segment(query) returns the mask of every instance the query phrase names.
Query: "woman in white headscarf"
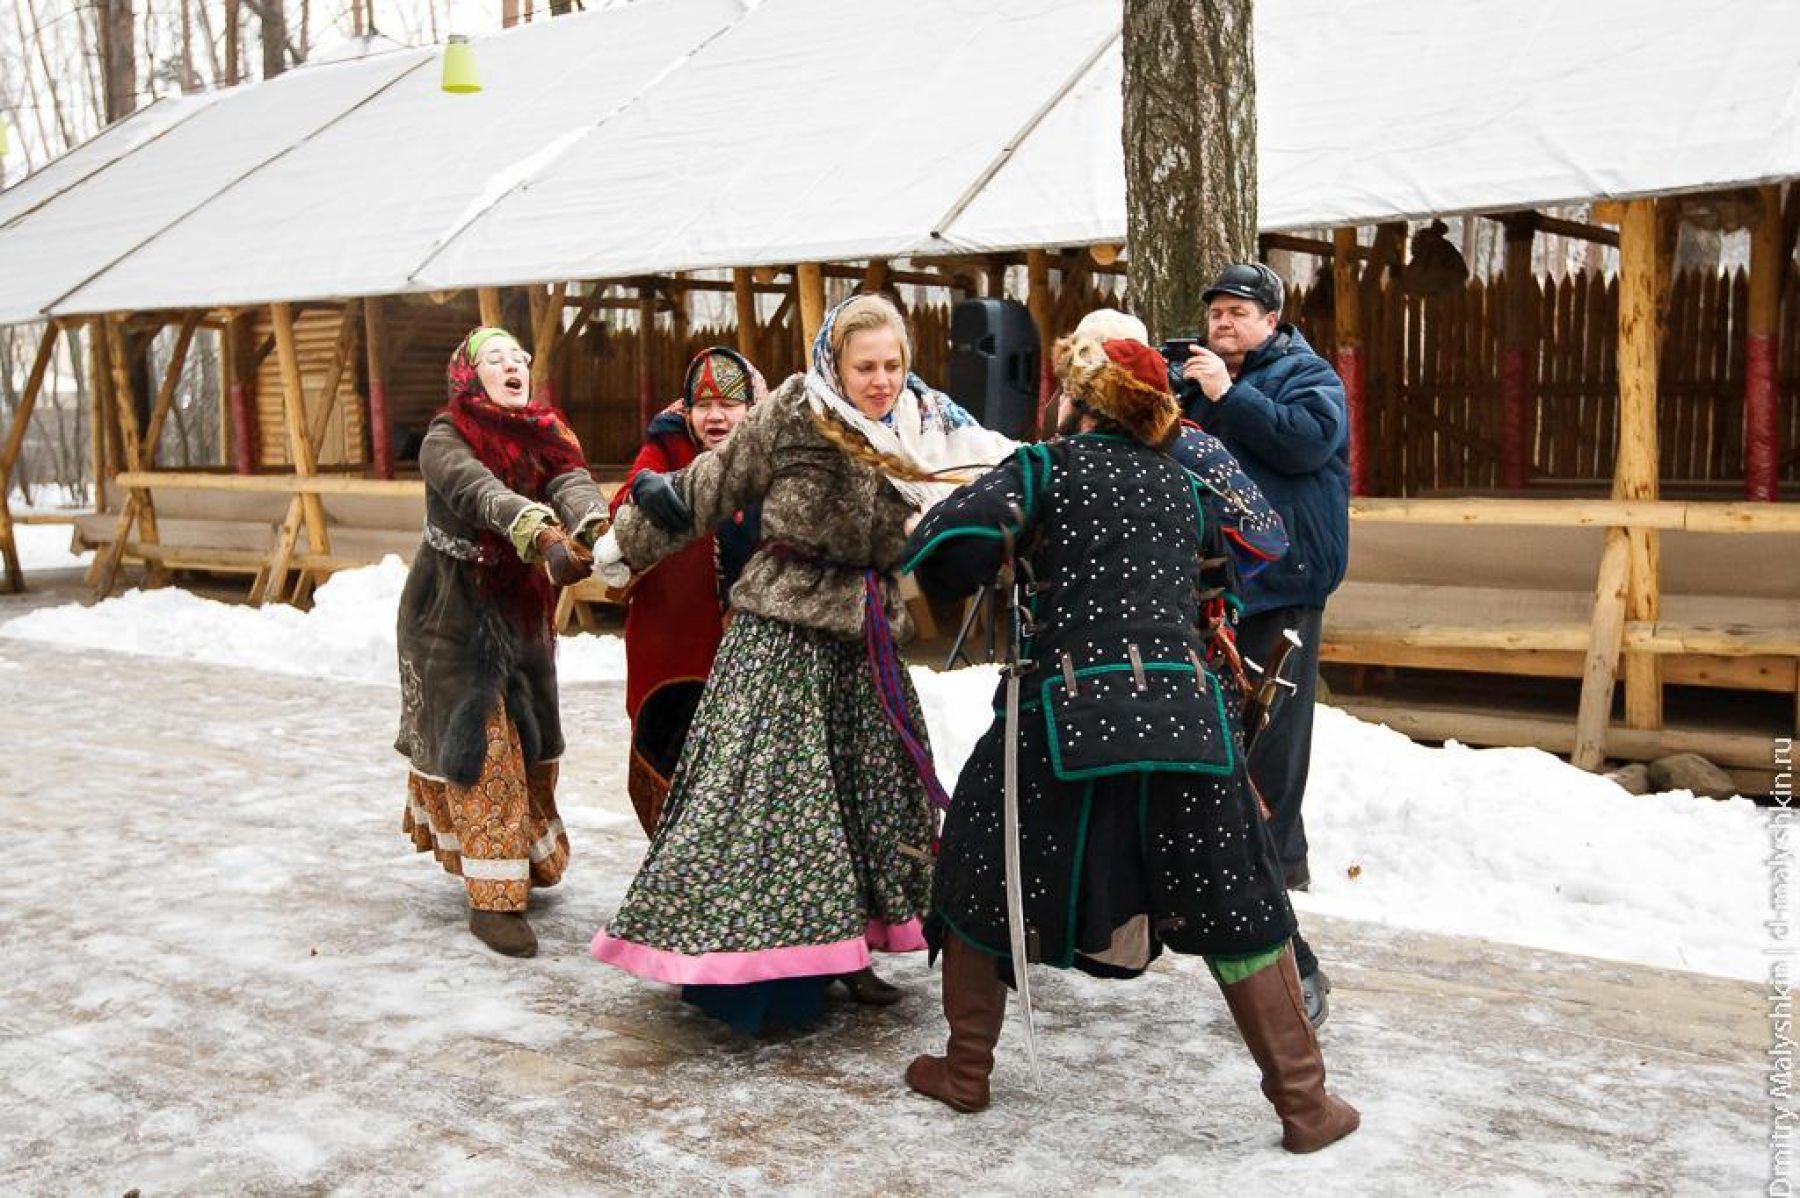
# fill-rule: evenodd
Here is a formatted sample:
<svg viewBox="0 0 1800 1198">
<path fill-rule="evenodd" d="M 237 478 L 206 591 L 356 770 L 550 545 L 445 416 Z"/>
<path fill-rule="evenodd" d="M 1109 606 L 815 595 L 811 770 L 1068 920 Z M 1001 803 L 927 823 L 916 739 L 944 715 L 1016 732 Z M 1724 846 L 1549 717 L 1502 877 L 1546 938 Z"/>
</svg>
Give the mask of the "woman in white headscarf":
<svg viewBox="0 0 1800 1198">
<path fill-rule="evenodd" d="M 733 512 L 761 503 L 761 541 L 730 595 L 733 615 L 673 779 L 664 813 L 638 875 L 610 925 L 594 937 L 594 956 L 645 978 L 684 986 L 685 997 L 747 1032 L 771 1022 L 802 1025 L 816 1015 L 826 984 L 841 977 L 861 1002 L 891 1003 L 899 994 L 869 973 L 869 950 L 916 951 L 925 947 L 918 920 L 928 904 L 935 823 L 929 807 L 948 803 L 932 764 L 922 711 L 895 646 L 910 630 L 896 575 L 908 526 L 921 511 L 953 489 L 960 467 L 980 469 L 1013 448 L 910 373 L 911 345 L 900 312 L 879 296 L 858 296 L 831 310 L 815 340 L 813 364 L 752 409 L 728 441 L 676 474 L 641 474 L 600 559 L 621 555 L 634 571 L 648 568 Z"/>
</svg>

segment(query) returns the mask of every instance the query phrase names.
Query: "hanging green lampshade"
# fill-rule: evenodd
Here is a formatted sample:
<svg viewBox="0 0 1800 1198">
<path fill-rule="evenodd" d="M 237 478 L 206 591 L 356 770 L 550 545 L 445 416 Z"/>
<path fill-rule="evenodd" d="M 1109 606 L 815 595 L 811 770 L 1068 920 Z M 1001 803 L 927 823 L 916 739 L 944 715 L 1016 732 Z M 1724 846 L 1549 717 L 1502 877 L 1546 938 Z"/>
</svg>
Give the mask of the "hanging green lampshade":
<svg viewBox="0 0 1800 1198">
<path fill-rule="evenodd" d="M 465 35 L 451 34 L 448 39 L 444 54 L 441 88 L 444 92 L 456 94 L 470 94 L 482 91 L 472 46 Z"/>
</svg>

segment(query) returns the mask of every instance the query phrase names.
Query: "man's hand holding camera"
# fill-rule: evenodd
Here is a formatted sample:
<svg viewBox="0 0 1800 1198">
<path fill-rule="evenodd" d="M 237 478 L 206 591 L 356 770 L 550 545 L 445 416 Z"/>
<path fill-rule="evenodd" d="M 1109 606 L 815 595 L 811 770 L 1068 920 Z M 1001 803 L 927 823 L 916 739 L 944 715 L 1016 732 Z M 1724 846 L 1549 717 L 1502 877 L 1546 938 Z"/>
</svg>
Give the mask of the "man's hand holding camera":
<svg viewBox="0 0 1800 1198">
<path fill-rule="evenodd" d="M 1203 345 L 1193 344 L 1188 347 L 1189 359 L 1181 368 L 1181 375 L 1185 379 L 1198 384 L 1209 401 L 1218 402 L 1233 384 L 1229 370 L 1223 359 Z"/>
</svg>

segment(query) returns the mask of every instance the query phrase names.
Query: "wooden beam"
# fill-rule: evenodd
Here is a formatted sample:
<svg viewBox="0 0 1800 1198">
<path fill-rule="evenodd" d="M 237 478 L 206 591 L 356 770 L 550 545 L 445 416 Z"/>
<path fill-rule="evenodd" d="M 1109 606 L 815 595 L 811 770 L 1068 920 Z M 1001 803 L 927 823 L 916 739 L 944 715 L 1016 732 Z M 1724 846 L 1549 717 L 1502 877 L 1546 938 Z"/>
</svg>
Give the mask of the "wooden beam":
<svg viewBox="0 0 1800 1198">
<path fill-rule="evenodd" d="M 1412 738 L 1438 741 L 1454 739 L 1463 744 L 1529 746 L 1560 754 L 1573 753 L 1577 733 L 1568 721 L 1463 708 L 1418 707 L 1375 699 L 1341 696 L 1333 703 L 1361 719 L 1382 723 Z M 1696 752 L 1725 767 L 1767 768 L 1771 741 L 1764 735 L 1694 729 L 1637 730 L 1614 725 L 1605 730 L 1604 745 L 1607 756 L 1632 760 L 1651 760 L 1678 752 Z"/>
<path fill-rule="evenodd" d="M 638 290 L 638 324 L 636 342 L 637 353 L 636 376 L 639 428 L 646 430 L 656 408 L 655 400 L 652 356 L 654 347 L 654 326 L 656 311 L 656 292 L 651 286 L 640 286 Z"/>
<path fill-rule="evenodd" d="M 1535 225 L 1528 219 L 1510 218 L 1505 222 L 1504 333 L 1500 364 L 1500 436 L 1499 485 L 1504 490 L 1519 491 L 1525 489 L 1531 468 L 1537 346 L 1537 312 L 1540 295 L 1532 264 Z"/>
<path fill-rule="evenodd" d="M 283 389 L 283 413 L 290 453 L 296 475 L 309 476 L 317 474 L 317 463 L 306 422 L 304 386 L 299 359 L 292 305 L 276 302 L 270 306 Z M 284 529 L 304 523 L 311 552 L 321 555 L 330 553 L 330 544 L 323 505 L 317 493 L 301 493 L 291 503 Z M 279 544 L 270 559 L 270 570 L 257 602 L 280 597 L 286 585 L 287 558 L 291 555 L 291 544 L 286 555 Z"/>
<path fill-rule="evenodd" d="M 1779 185 L 1759 187 L 1760 211 L 1752 232 L 1749 274 L 1748 318 L 1745 343 L 1745 396 L 1744 401 L 1745 499 L 1755 502 L 1777 502 L 1780 493 L 1778 363 L 1777 339 L 1782 292 L 1786 277 L 1785 259 L 1792 256 L 1785 242 Z"/>
<path fill-rule="evenodd" d="M 1597 224 L 1564 219 L 1532 211 L 1497 214 L 1482 214 L 1485 219 L 1506 224 L 1526 224 L 1538 232 L 1615 247 L 1620 245 L 1620 236 L 1616 230 Z"/>
<path fill-rule="evenodd" d="M 1047 428 L 1053 428 L 1056 414 L 1046 411 L 1056 389 L 1052 359 L 1054 330 L 1052 323 L 1055 299 L 1050 282 L 1049 254 L 1045 249 L 1035 248 L 1027 251 L 1027 307 L 1039 339 L 1039 383 L 1035 419 L 1026 436 L 1042 437 Z"/>
<path fill-rule="evenodd" d="M 146 455 L 132 395 L 129 361 L 121 322 L 113 317 L 102 320 L 114 400 L 114 415 L 120 435 L 126 468 L 137 473 L 152 465 L 151 455 Z M 97 556 L 98 576 L 95 597 L 102 598 L 111 593 L 134 523 L 138 529 L 139 539 L 148 544 L 160 542 L 154 507 L 149 491 L 134 487 L 124 503 L 113 541 L 106 554 Z"/>
<path fill-rule="evenodd" d="M 1333 241 L 1327 241 L 1282 233 L 1259 233 L 1259 248 L 1265 256 L 1268 251 L 1278 250 L 1320 257 L 1335 262 L 1345 257 L 1357 260 L 1363 260 L 1369 258 L 1369 249 L 1353 243 L 1346 247 L 1334 232 Z"/>
<path fill-rule="evenodd" d="M 107 478 L 110 407 L 107 397 L 110 385 L 106 363 L 104 317 L 95 317 L 88 323 L 88 373 L 90 389 L 90 465 L 93 475 L 94 507 L 97 512 L 108 511 L 108 498 L 105 485 Z M 90 582 L 97 577 L 99 562 L 98 556 L 89 571 Z"/>
<path fill-rule="evenodd" d="M 1588 627 L 1571 627 L 1573 649 L 1557 650 L 1530 648 L 1469 648 L 1439 645 L 1425 646 L 1403 643 L 1386 635 L 1388 630 L 1353 626 L 1334 628 L 1328 623 L 1320 649 L 1321 661 L 1405 668 L 1555 678 L 1581 678 L 1585 663 Z M 1792 695 L 1800 681 L 1795 657 L 1671 653 L 1663 658 L 1665 683 L 1767 692 Z M 1625 635 L 1628 643 L 1640 626 L 1626 623 Z"/>
<path fill-rule="evenodd" d="M 1602 765 L 1623 636 L 1630 563 L 1629 535 L 1622 529 L 1610 529 L 1596 582 L 1590 637 L 1586 654 L 1571 763 L 1592 772 Z"/>
<path fill-rule="evenodd" d="M 387 344 L 388 334 L 384 301 L 381 296 L 371 296 L 364 299 L 363 312 L 366 368 L 368 373 L 367 420 L 372 471 L 378 479 L 393 479 L 394 473 L 391 421 L 388 405 L 387 386 Z"/>
<path fill-rule="evenodd" d="M 8 503 L 12 474 L 20 456 L 31 416 L 52 363 L 61 330 L 58 323 L 50 322 L 41 337 L 22 393 L 12 416 L 0 454 L 0 555 L 3 559 L 7 592 L 18 593 L 24 590 L 24 578 L 14 530 L 15 522 Z"/>
<path fill-rule="evenodd" d="M 325 434 L 337 405 L 340 385 L 353 353 L 356 331 L 360 322 L 360 299 L 352 299 L 346 302 L 340 316 L 339 329 L 326 379 L 309 419 L 307 434 L 309 447 L 315 463 L 320 454 Z"/>
<path fill-rule="evenodd" d="M 485 326 L 499 328 L 504 328 L 500 289 L 493 287 L 478 288 L 478 299 L 481 323 Z"/>
<path fill-rule="evenodd" d="M 1351 519 L 1361 523 L 1437 525 L 1545 527 L 1632 527 L 1658 530 L 1744 534 L 1800 534 L 1800 505 L 1772 505 L 1691 501 L 1596 499 L 1509 499 L 1478 497 L 1455 499 L 1403 499 L 1356 497 L 1350 503 Z"/>
<path fill-rule="evenodd" d="M 585 328 L 597 306 L 601 305 L 605 288 L 602 283 L 589 284 L 589 291 L 577 301 L 576 313 L 562 336 L 557 338 L 551 353 L 552 360 L 550 369 L 553 374 L 567 357 L 570 347 Z M 565 297 L 565 304 L 572 302 Z M 635 300 L 630 304 L 635 308 Z"/>
<path fill-rule="evenodd" d="M 805 353 L 805 359 L 810 367 L 813 356 L 813 343 L 822 324 L 825 310 L 825 300 L 822 269 L 820 263 L 800 263 L 796 271 L 797 290 L 801 317 L 801 332 Z"/>
<path fill-rule="evenodd" d="M 542 386 L 551 377 L 550 369 L 554 359 L 554 348 L 563 333 L 560 322 L 568 283 L 560 282 L 551 285 L 538 314 L 533 331 L 533 355 L 532 380 L 534 387 Z"/>
<path fill-rule="evenodd" d="M 1357 249 L 1357 230 L 1354 226 L 1334 229 L 1330 248 L 1336 252 L 1332 260 L 1336 345 L 1334 365 L 1344 385 L 1349 426 L 1348 441 L 1350 488 L 1353 495 L 1365 494 L 1369 484 L 1366 444 L 1367 421 L 1360 286 L 1353 252 Z"/>
<path fill-rule="evenodd" d="M 1655 201 L 1645 199 L 1628 202 L 1622 223 L 1617 364 L 1620 390 L 1619 439 L 1612 493 L 1615 500 L 1656 500 L 1659 488 L 1657 411 L 1659 230 Z M 1626 616 L 1635 620 L 1656 622 L 1661 611 L 1657 533 L 1639 528 L 1630 533 L 1631 567 Z M 1633 728 L 1656 728 L 1662 724 L 1662 697 L 1658 663 L 1653 656 L 1635 653 L 1626 656 L 1626 723 Z"/>
<path fill-rule="evenodd" d="M 733 270 L 733 283 L 736 323 L 736 342 L 738 350 L 746 359 L 754 362 L 757 352 L 758 323 L 754 281 L 748 268 L 739 267 Z"/>
<path fill-rule="evenodd" d="M 241 475 L 233 473 L 159 472 L 126 472 L 117 477 L 122 486 L 168 490 L 188 490 L 264 494 L 354 495 L 396 497 L 424 497 L 426 485 L 419 479 L 382 480 L 339 474 L 273 474 Z"/>
</svg>

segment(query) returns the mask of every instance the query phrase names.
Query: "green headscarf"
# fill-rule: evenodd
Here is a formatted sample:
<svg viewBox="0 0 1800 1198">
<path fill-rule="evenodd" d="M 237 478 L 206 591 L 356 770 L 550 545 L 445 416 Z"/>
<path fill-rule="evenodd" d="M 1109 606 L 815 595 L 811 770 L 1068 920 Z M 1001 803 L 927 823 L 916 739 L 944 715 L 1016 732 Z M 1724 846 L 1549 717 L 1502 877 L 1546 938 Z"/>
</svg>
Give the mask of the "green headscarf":
<svg viewBox="0 0 1800 1198">
<path fill-rule="evenodd" d="M 471 332 L 465 340 L 464 349 L 468 360 L 472 363 L 477 361 L 482 347 L 489 341 L 496 337 L 505 337 L 517 341 L 510 332 L 500 327 L 482 326 Z"/>
</svg>

